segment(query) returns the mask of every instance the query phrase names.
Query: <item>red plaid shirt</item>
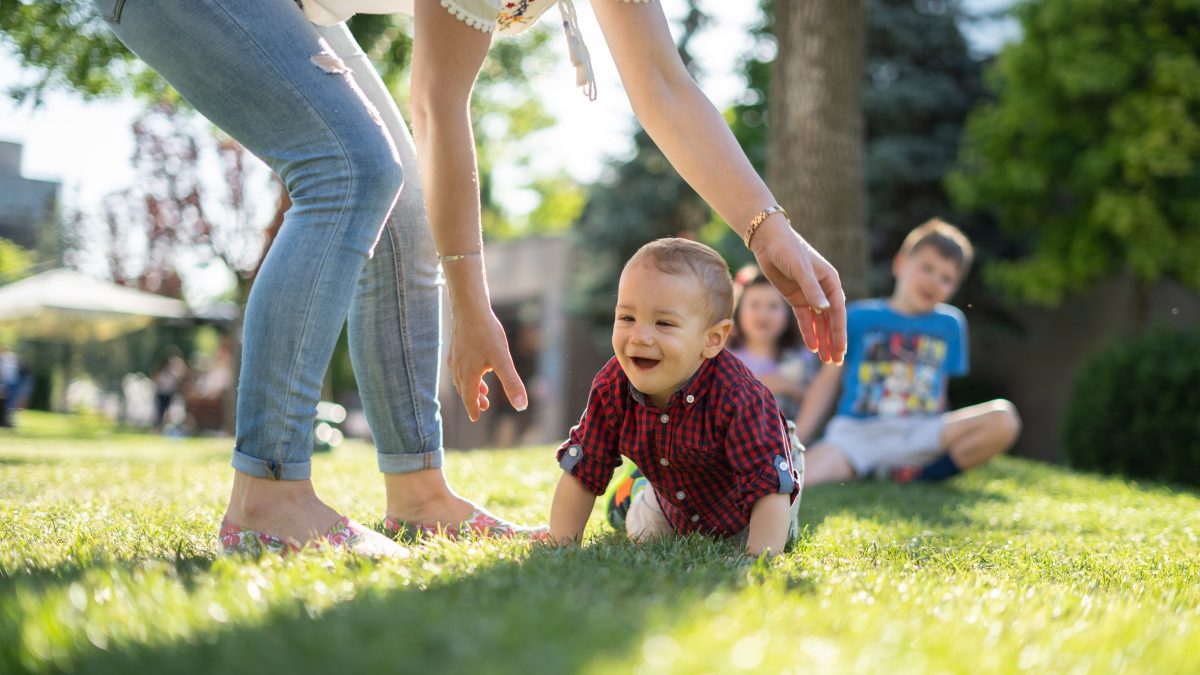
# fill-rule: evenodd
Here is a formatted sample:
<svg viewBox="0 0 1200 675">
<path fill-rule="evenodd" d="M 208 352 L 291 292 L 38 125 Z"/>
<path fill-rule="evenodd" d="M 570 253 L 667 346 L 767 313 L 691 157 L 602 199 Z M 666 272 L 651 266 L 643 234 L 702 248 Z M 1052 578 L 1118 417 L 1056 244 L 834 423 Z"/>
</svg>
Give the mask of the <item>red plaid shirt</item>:
<svg viewBox="0 0 1200 675">
<path fill-rule="evenodd" d="M 697 532 L 728 537 L 747 528 L 753 503 L 768 494 L 785 493 L 795 499 L 799 491 L 786 422 L 771 392 L 727 349 L 705 361 L 695 375 L 672 397 L 663 411 L 655 407 L 631 385 L 615 357 L 599 372 L 592 385 L 586 410 L 557 453 L 560 466 L 598 496 L 605 490 L 623 455 L 634 461 L 654 488 L 665 516 L 678 534 Z"/>
</svg>

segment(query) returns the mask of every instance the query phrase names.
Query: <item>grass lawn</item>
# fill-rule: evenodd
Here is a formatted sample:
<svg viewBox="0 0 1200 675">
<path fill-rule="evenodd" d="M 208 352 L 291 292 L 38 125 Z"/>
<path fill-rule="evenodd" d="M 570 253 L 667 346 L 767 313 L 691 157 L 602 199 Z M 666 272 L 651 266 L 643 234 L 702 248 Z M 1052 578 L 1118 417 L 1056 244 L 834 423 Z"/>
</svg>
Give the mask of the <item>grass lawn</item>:
<svg viewBox="0 0 1200 675">
<path fill-rule="evenodd" d="M 499 542 L 435 543 L 414 547 L 406 560 L 378 562 L 317 554 L 260 560 L 215 559 L 217 529 L 229 480 L 229 440 L 183 440 L 110 433 L 97 425 L 64 427 L 63 419 L 26 414 L 17 433 L 0 430 L 0 672 L 176 673 L 407 672 L 486 673 L 965 672 L 1200 673 L 1200 500 L 1195 493 L 1087 475 L 1011 458 L 940 486 L 853 485 L 809 490 L 804 496 L 805 535 L 791 553 L 771 565 L 731 566 L 731 548 L 699 539 L 635 548 L 594 521 L 586 547 L 559 551 Z M 447 471 L 454 485 L 498 513 L 524 521 L 545 521 L 557 472 L 550 448 L 449 454 Z M 334 506 L 365 523 L 377 522 L 384 497 L 370 448 L 351 443 L 314 461 L 318 489 Z"/>
</svg>

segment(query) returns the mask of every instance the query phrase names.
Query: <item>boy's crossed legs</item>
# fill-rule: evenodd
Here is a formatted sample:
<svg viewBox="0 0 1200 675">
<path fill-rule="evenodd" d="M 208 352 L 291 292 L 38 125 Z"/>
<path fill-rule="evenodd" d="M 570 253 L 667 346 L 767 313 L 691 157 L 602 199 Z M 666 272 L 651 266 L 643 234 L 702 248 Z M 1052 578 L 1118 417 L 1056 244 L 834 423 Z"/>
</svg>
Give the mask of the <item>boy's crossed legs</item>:
<svg viewBox="0 0 1200 675">
<path fill-rule="evenodd" d="M 1012 403 L 1002 398 L 942 414 L 937 448 L 914 447 L 880 458 L 878 466 L 893 470 L 892 475 L 899 480 L 937 480 L 983 464 L 1010 448 L 1020 432 L 1020 418 Z M 869 474 L 878 467 L 851 464 L 853 451 L 822 439 L 808 449 L 804 484 L 808 486 L 849 480 Z"/>
</svg>

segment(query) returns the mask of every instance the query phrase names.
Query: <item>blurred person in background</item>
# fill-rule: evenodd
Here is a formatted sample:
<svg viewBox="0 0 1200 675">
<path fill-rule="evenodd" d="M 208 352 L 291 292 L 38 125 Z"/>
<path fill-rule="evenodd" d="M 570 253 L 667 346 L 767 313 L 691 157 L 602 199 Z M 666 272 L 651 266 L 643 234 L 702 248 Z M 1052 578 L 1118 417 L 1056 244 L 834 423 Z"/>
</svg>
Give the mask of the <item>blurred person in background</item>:
<svg viewBox="0 0 1200 675">
<path fill-rule="evenodd" d="M 161 431 L 164 427 L 166 415 L 177 395 L 181 394 L 182 389 L 188 375 L 188 368 L 181 351 L 177 346 L 171 345 L 165 351 L 163 356 L 151 377 L 154 384 L 156 408 L 155 419 L 155 428 Z"/>
<path fill-rule="evenodd" d="M 742 268 L 735 280 L 739 294 L 733 318 L 734 326 L 730 341 L 731 350 L 775 396 L 781 412 L 789 419 L 793 419 L 799 411 L 803 396 L 820 366 L 820 360 L 816 355 L 804 348 L 790 306 L 782 295 L 756 267 L 752 265 Z"/>
<path fill-rule="evenodd" d="M 0 344 L 0 427 L 13 427 L 11 415 L 17 404 L 17 398 L 21 379 L 20 364 L 17 355 L 11 350 L 7 344 Z"/>
</svg>

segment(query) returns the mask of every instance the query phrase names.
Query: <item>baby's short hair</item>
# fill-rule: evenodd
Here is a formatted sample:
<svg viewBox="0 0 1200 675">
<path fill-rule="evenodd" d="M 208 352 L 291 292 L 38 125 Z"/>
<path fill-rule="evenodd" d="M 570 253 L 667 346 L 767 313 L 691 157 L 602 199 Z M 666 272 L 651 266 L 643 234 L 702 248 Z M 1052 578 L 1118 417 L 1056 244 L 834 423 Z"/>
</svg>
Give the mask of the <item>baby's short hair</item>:
<svg viewBox="0 0 1200 675">
<path fill-rule="evenodd" d="M 626 262 L 625 269 L 636 263 L 649 262 L 660 271 L 671 275 L 692 274 L 702 283 L 709 310 L 709 325 L 731 318 L 733 306 L 733 283 L 726 261 L 712 247 L 687 239 L 671 237 L 656 240 L 644 245 Z"/>
<path fill-rule="evenodd" d="M 899 252 L 906 255 L 926 246 L 934 248 L 938 254 L 957 263 L 963 276 L 965 276 L 973 261 L 974 252 L 973 247 L 966 235 L 958 228 L 938 218 L 933 218 L 913 229 L 905 238 Z"/>
</svg>

